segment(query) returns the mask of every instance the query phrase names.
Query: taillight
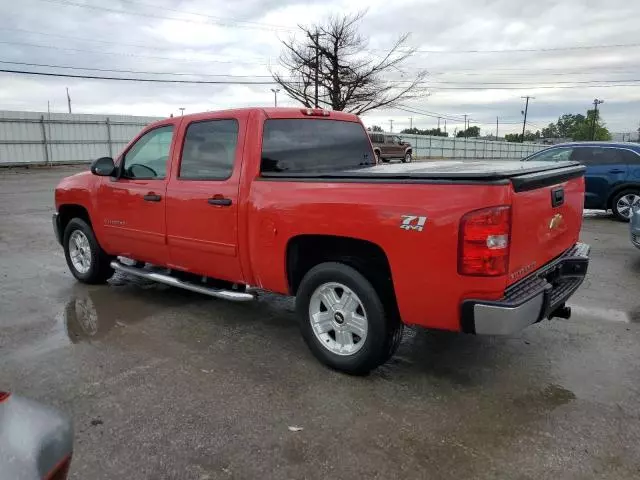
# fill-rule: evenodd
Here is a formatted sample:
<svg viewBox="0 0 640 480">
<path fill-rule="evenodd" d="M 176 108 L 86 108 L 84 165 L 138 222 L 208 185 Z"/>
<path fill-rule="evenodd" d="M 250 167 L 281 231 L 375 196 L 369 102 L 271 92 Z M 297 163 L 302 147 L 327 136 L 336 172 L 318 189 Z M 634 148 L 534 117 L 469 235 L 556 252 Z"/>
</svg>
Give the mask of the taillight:
<svg viewBox="0 0 640 480">
<path fill-rule="evenodd" d="M 324 109 L 316 108 L 304 108 L 300 110 L 302 114 L 308 116 L 330 116 L 330 111 Z"/>
<path fill-rule="evenodd" d="M 472 211 L 463 216 L 460 223 L 459 244 L 458 273 L 462 275 L 489 276 L 496 276 L 505 275 L 508 271 L 508 265 L 510 245 L 511 211 L 510 206 L 501 206 Z"/>
<path fill-rule="evenodd" d="M 11 393 L 5 392 L 0 391 L 0 403 L 4 401 L 8 398 L 9 398 L 10 394 Z"/>
</svg>

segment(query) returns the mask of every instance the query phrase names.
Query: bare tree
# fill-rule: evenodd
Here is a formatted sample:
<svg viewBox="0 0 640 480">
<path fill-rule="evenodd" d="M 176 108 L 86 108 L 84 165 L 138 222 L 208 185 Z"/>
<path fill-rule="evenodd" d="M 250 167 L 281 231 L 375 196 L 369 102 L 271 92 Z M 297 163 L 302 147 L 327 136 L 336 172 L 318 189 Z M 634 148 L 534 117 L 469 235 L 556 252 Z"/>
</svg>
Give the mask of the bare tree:
<svg viewBox="0 0 640 480">
<path fill-rule="evenodd" d="M 409 81 L 401 68 L 402 63 L 414 53 L 415 49 L 406 47 L 408 34 L 402 35 L 384 55 L 366 54 L 367 40 L 358 33 L 358 24 L 365 12 L 330 18 L 325 24 L 310 26 L 299 26 L 304 37 L 300 42 L 293 38 L 283 42 L 284 49 L 279 61 L 287 74 L 272 72 L 273 78 L 289 96 L 307 107 L 322 107 L 359 114 L 381 107 L 397 105 L 399 101 L 425 95 L 426 91 L 421 84 L 426 75 L 425 71 L 417 72 Z"/>
</svg>

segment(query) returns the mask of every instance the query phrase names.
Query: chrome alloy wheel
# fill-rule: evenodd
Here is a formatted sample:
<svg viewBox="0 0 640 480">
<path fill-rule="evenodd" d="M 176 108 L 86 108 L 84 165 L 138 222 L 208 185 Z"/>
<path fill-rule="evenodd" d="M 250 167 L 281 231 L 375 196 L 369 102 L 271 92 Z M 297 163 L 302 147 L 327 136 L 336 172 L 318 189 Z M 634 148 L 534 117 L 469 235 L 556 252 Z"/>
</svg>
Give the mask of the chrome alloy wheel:
<svg viewBox="0 0 640 480">
<path fill-rule="evenodd" d="M 355 354 L 362 348 L 365 342 L 368 330 L 367 314 L 361 301 L 355 293 L 345 285 L 335 282 L 321 284 L 313 293 L 309 305 L 309 318 L 314 334 L 324 348 L 335 354 L 346 356 Z"/>
<path fill-rule="evenodd" d="M 87 236 L 80 230 L 74 230 L 69 239 L 69 246 L 68 244 L 70 258 L 74 268 L 81 274 L 85 274 L 90 270 L 92 258 L 91 249 Z"/>
<path fill-rule="evenodd" d="M 619 198 L 616 205 L 617 209 L 621 216 L 625 218 L 630 219 L 632 215 L 632 206 L 640 206 L 640 196 L 634 193 L 630 193 Z"/>
</svg>

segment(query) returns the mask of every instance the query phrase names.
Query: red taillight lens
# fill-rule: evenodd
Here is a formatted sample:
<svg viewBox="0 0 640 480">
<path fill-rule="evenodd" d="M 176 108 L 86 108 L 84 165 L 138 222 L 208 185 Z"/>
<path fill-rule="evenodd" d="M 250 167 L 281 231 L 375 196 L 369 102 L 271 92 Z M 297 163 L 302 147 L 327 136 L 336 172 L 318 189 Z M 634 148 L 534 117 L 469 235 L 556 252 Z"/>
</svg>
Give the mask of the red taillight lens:
<svg viewBox="0 0 640 480">
<path fill-rule="evenodd" d="M 303 115 L 310 116 L 330 116 L 330 111 L 324 109 L 316 108 L 305 108 L 300 110 Z"/>
<path fill-rule="evenodd" d="M 491 276 L 499 276 L 507 273 L 510 246 L 511 210 L 509 206 L 499 206 L 473 211 L 468 213 L 462 217 L 460 225 L 458 272 L 462 275 Z"/>
<path fill-rule="evenodd" d="M 0 403 L 9 398 L 10 394 L 11 393 L 5 392 L 0 391 Z"/>
</svg>

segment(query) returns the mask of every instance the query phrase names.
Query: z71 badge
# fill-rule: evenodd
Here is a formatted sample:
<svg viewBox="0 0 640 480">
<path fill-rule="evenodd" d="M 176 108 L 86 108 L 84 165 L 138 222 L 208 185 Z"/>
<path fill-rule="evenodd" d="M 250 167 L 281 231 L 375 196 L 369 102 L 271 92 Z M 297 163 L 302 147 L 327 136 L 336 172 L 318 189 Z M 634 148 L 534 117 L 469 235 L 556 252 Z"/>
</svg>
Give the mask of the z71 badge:
<svg viewBox="0 0 640 480">
<path fill-rule="evenodd" d="M 420 232 L 423 231 L 424 226 L 428 217 L 424 216 L 404 215 L 400 217 L 403 219 L 401 223 L 400 228 L 408 231 L 412 230 Z"/>
</svg>

